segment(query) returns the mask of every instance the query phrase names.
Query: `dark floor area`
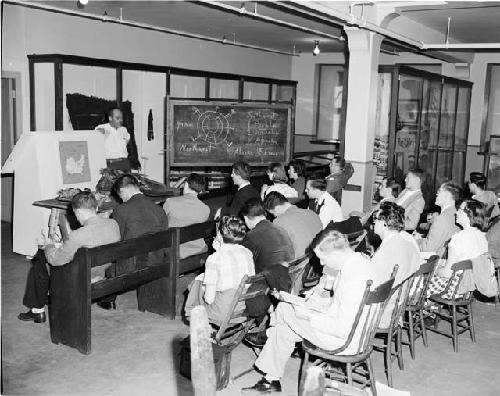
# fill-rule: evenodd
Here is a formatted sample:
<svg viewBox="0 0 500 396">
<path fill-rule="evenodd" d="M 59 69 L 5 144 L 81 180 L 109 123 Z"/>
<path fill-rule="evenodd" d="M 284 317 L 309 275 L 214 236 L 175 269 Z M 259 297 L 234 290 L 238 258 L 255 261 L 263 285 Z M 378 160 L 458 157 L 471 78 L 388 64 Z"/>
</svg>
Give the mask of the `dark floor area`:
<svg viewBox="0 0 500 396">
<path fill-rule="evenodd" d="M 74 395 L 193 395 L 190 382 L 177 375 L 175 365 L 178 359 L 176 342 L 188 333 L 188 327 L 179 320 L 171 321 L 156 315 L 137 311 L 135 293 L 131 292 L 117 297 L 117 311 L 105 311 L 93 305 L 92 316 L 92 353 L 84 356 L 72 348 L 51 344 L 48 323 L 38 324 L 22 322 L 17 319 L 17 314 L 26 309 L 21 305 L 25 282 L 30 263 L 23 257 L 12 253 L 10 238 L 10 225 L 2 222 L 2 367 L 3 393 L 21 395 Z M 414 396 L 442 396 L 463 395 L 500 396 L 500 307 L 476 302 L 474 308 L 477 343 L 473 344 L 467 334 L 460 336 L 460 353 L 454 353 L 450 340 L 435 334 L 430 335 L 430 347 L 426 348 L 418 341 L 416 360 L 411 361 L 407 347 L 404 351 L 405 371 L 400 371 L 394 363 L 394 386 L 398 389 L 408 391 Z M 235 375 L 250 367 L 255 357 L 249 348 L 240 346 L 233 352 L 231 374 Z M 283 395 L 296 395 L 299 359 L 291 359 L 288 364 L 286 376 L 283 381 Z M 220 395 L 238 395 L 241 387 L 251 384 L 258 379 L 258 374 L 253 372 L 230 384 Z M 374 365 L 378 381 L 385 383 L 382 354 L 375 354 Z M 382 396 L 393 393 L 379 392 Z"/>
</svg>

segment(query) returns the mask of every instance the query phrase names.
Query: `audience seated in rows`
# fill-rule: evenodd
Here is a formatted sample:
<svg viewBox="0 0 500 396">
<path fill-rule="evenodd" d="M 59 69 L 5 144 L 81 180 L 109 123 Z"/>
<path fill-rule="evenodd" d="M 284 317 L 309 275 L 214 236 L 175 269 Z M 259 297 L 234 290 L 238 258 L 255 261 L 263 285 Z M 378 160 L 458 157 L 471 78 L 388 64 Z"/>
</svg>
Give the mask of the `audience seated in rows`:
<svg viewBox="0 0 500 396">
<path fill-rule="evenodd" d="M 405 209 L 405 218 L 404 229 L 408 231 L 414 231 L 417 227 L 419 223 L 420 217 L 425 207 L 425 203 L 421 189 L 424 174 L 422 170 L 418 169 L 413 169 L 407 173 L 405 180 L 406 188 L 401 193 L 396 200 L 396 203 Z"/>
<path fill-rule="evenodd" d="M 51 240 L 42 241 L 44 251 L 40 250 L 32 261 L 32 266 L 29 272 L 23 302 L 25 306 L 29 308 L 28 312 L 19 314 L 18 319 L 25 321 L 33 321 L 37 323 L 42 323 L 46 321 L 45 306 L 48 302 L 49 280 L 49 274 L 46 263 L 55 266 L 61 266 L 71 262 L 78 249 L 82 247 L 90 248 L 120 241 L 120 229 L 118 223 L 114 220 L 101 217 L 97 213 L 97 201 L 92 193 L 84 191 L 75 195 L 71 202 L 72 209 L 78 221 L 83 227 L 71 232 L 68 239 L 61 244 Z M 94 267 L 91 276 L 96 276 Z"/>
<path fill-rule="evenodd" d="M 306 170 L 305 161 L 298 159 L 293 159 L 288 165 L 288 174 L 291 187 L 295 189 L 297 193 L 298 200 L 302 200 L 305 199 L 306 175 Z"/>
<path fill-rule="evenodd" d="M 373 279 L 373 267 L 365 256 L 352 250 L 346 237 L 338 231 L 325 230 L 320 233 L 311 246 L 323 265 L 339 272 L 333 287 L 334 293 L 332 298 L 329 291 L 323 289 L 324 282 L 320 282 L 305 301 L 303 306 L 281 301 L 271 316 L 270 327 L 267 332 L 268 338 L 254 365 L 264 373 L 264 377 L 251 387 L 242 389 L 243 394 L 261 394 L 281 391 L 280 380 L 283 376 L 286 364 L 293 351 L 297 342 L 306 339 L 321 348 L 328 350 L 332 350 L 343 345 L 347 339 L 353 324 L 366 287 L 366 283 L 369 279 Z M 351 345 L 356 345 L 359 341 L 359 332 L 354 335 Z M 348 346 L 344 353 L 352 352 Z"/>
<path fill-rule="evenodd" d="M 451 268 L 453 264 L 464 260 L 473 259 L 483 254 L 488 252 L 488 242 L 485 235 L 482 231 L 485 223 L 485 207 L 483 203 L 475 200 L 465 200 L 460 206 L 456 213 L 456 221 L 462 228 L 462 230 L 453 235 L 448 245 L 448 252 L 447 259 L 441 261 L 437 268 L 435 273 L 431 279 L 427 293 L 427 296 L 438 294 L 444 290 L 450 280 L 452 273 Z M 448 298 L 454 293 L 455 289 L 458 285 L 458 276 L 456 275 L 452 280 L 447 295 L 442 297 Z"/>
<path fill-rule="evenodd" d="M 189 293 L 186 301 L 185 310 L 186 316 L 189 317 L 192 309 L 196 306 L 201 305 L 205 307 L 210 322 L 220 325 L 227 314 L 231 303 L 243 277 L 255 275 L 254 263 L 252 253 L 241 244 L 246 233 L 245 223 L 238 217 L 229 217 L 225 216 L 219 222 L 217 228 L 217 235 L 213 244 L 215 252 L 208 257 L 205 264 L 205 272 L 195 278 L 189 287 Z"/>
<path fill-rule="evenodd" d="M 215 218 L 226 215 L 237 216 L 241 215 L 240 211 L 248 200 L 254 198 L 260 199 L 260 194 L 250 183 L 251 168 L 250 165 L 244 162 L 235 162 L 232 167 L 231 178 L 234 184 L 238 189 L 237 191 L 230 201 L 223 207 L 217 211 Z"/>
<path fill-rule="evenodd" d="M 455 223 L 456 205 L 461 200 L 461 190 L 459 186 L 452 182 L 444 182 L 437 191 L 435 204 L 441 208 L 441 213 L 434 218 L 427 235 L 425 238 L 420 238 L 418 233 L 416 236 L 421 252 L 434 252 L 440 256 L 444 253 L 446 243 L 459 229 Z"/>
<path fill-rule="evenodd" d="M 480 172 L 471 172 L 470 177 L 469 188 L 472 195 L 472 199 L 474 199 L 485 204 L 486 216 L 493 218 L 500 215 L 500 209 L 498 203 L 498 199 L 496 195 L 493 191 L 486 191 L 487 180 L 486 176 Z"/>
<path fill-rule="evenodd" d="M 394 287 L 400 284 L 419 269 L 420 263 L 420 256 L 417 246 L 407 240 L 400 234 L 404 227 L 404 209 L 393 202 L 384 202 L 374 216 L 374 232 L 381 238 L 382 242 L 380 246 L 375 252 L 371 259 L 371 264 L 375 278 L 373 279 L 376 285 L 385 282 L 390 276 L 395 266 L 399 266 L 394 283 Z M 393 296 L 387 305 L 380 322 L 380 327 L 384 328 L 389 326 L 391 315 L 394 308 L 395 300 L 397 296 Z"/>
<path fill-rule="evenodd" d="M 261 199 L 263 200 L 266 196 L 268 194 L 272 192 L 278 192 L 287 198 L 298 198 L 298 192 L 294 188 L 287 184 L 288 182 L 288 178 L 286 174 L 286 171 L 283 165 L 279 163 L 271 163 L 268 168 L 266 172 L 267 176 L 272 183 L 271 185 L 263 184 L 261 191 Z"/>
<path fill-rule="evenodd" d="M 326 191 L 327 185 L 327 181 L 325 180 L 315 179 L 317 180 L 308 180 L 306 184 L 306 193 L 311 200 L 314 200 L 313 205 L 314 210 L 320 218 L 324 229 L 331 221 L 338 222 L 344 220 L 344 218 L 340 206 L 334 197 L 333 197 Z"/>
<path fill-rule="evenodd" d="M 167 216 L 169 227 L 183 227 L 198 223 L 206 222 L 209 218 L 210 214 L 210 208 L 198 198 L 198 195 L 204 191 L 205 187 L 205 180 L 199 174 L 193 173 L 185 180 L 183 187 L 183 194 L 179 196 L 168 198 L 164 203 L 163 208 Z M 201 253 L 207 249 L 204 239 L 191 241 L 181 244 L 179 250 L 180 259 L 193 255 Z"/>
<path fill-rule="evenodd" d="M 335 198 L 337 202 L 341 202 L 341 197 L 342 189 L 347 185 L 349 180 L 352 176 L 354 172 L 354 169 L 351 163 L 347 163 L 343 157 L 339 155 L 335 155 L 330 162 L 329 167 L 330 173 L 325 179 L 327 183 L 326 191 Z"/>
<path fill-rule="evenodd" d="M 282 228 L 272 224 L 266 217 L 266 213 L 259 198 L 252 198 L 246 202 L 241 212 L 249 231 L 245 236 L 242 245 L 246 247 L 252 252 L 254 260 L 256 273 L 260 273 L 265 269 L 275 265 L 290 261 L 294 258 L 294 250 L 292 242 L 286 231 Z"/>
</svg>

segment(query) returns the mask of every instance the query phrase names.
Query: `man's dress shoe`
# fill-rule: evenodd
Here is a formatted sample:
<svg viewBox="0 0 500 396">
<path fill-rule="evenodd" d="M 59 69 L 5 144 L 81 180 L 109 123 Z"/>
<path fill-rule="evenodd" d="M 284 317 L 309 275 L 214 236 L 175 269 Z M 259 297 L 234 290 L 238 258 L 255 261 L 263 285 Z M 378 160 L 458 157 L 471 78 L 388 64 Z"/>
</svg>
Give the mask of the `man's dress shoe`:
<svg viewBox="0 0 500 396">
<path fill-rule="evenodd" d="M 46 316 L 45 312 L 39 313 L 33 313 L 30 309 L 29 311 L 25 313 L 20 313 L 17 318 L 23 321 L 32 321 L 36 323 L 42 323 L 46 322 Z"/>
<path fill-rule="evenodd" d="M 251 395 L 268 394 L 277 393 L 281 392 L 281 385 L 280 381 L 268 381 L 263 376 L 254 386 L 250 387 L 242 388 L 241 393 L 245 395 Z"/>
</svg>

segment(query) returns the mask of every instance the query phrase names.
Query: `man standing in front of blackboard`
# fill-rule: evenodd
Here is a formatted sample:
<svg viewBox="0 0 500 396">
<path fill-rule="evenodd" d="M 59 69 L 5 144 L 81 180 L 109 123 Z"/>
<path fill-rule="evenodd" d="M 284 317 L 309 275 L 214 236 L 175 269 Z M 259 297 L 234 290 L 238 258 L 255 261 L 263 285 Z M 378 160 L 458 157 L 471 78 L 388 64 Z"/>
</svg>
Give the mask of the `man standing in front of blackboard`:
<svg viewBox="0 0 500 396">
<path fill-rule="evenodd" d="M 216 218 L 221 216 L 228 215 L 239 216 L 241 210 L 247 201 L 252 198 L 258 198 L 260 201 L 260 194 L 250 183 L 250 179 L 251 169 L 250 165 L 242 161 L 233 163 L 231 177 L 233 182 L 238 188 L 238 189 L 231 202 L 227 204 L 218 211 Z"/>
</svg>

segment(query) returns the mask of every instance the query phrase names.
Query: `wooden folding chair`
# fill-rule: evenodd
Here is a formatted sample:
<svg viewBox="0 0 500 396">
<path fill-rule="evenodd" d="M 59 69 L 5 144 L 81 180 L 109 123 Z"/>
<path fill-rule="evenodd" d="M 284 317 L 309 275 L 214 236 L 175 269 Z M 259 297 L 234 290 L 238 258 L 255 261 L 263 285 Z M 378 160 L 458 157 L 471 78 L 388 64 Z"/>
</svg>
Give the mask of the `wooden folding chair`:
<svg viewBox="0 0 500 396">
<path fill-rule="evenodd" d="M 429 258 L 426 263 L 422 264 L 419 269 L 415 274 L 410 289 L 410 294 L 406 308 L 406 312 L 403 328 L 407 330 L 408 334 L 408 346 L 409 344 L 411 358 L 415 359 L 415 341 L 418 337 L 422 336 L 424 347 L 428 345 L 426 328 L 424 322 L 424 306 L 428 287 L 436 266 L 439 260 L 439 255 L 434 255 Z"/>
<path fill-rule="evenodd" d="M 330 351 L 319 348 L 307 340 L 302 341 L 302 346 L 305 353 L 302 363 L 299 378 L 299 395 L 304 385 L 305 374 L 310 363 L 310 355 L 319 358 L 312 364 L 319 365 L 325 368 L 326 376 L 333 377 L 338 376 L 337 372 L 331 369 L 330 362 L 338 362 L 346 364 L 347 377 L 342 376 L 343 379 L 347 378 L 348 384 L 353 384 L 353 370 L 356 370 L 363 363 L 367 364 L 368 371 L 363 370 L 360 374 L 369 376 L 367 380 L 362 380 L 363 385 L 369 383 L 374 396 L 376 396 L 375 379 L 370 356 L 373 349 L 372 342 L 383 311 L 389 298 L 394 281 L 394 277 L 378 287 L 373 291 L 369 291 L 372 284 L 371 280 L 367 281 L 366 288 L 350 332 L 346 341 L 343 346 L 335 350 Z M 340 354 L 349 347 L 353 339 L 354 335 L 358 330 L 361 335 L 356 345 L 355 352 L 349 355 Z M 365 313 L 365 319 L 361 321 L 362 314 Z"/>
<path fill-rule="evenodd" d="M 471 260 L 465 260 L 452 265 L 452 274 L 445 289 L 440 293 L 436 295 L 430 296 L 430 300 L 438 304 L 439 308 L 434 320 L 434 327 L 430 327 L 429 330 L 443 335 L 452 339 L 454 351 L 458 353 L 458 336 L 464 332 L 469 331 L 472 342 L 476 342 L 473 320 L 472 304 L 473 298 L 473 292 L 469 291 L 459 296 L 458 291 L 466 270 L 472 270 L 472 264 Z M 439 320 L 445 320 L 451 324 L 451 334 L 438 328 Z M 453 277 L 458 276 L 458 282 L 453 286 Z M 449 314 L 443 311 L 443 307 L 447 307 Z M 445 298 L 449 293 L 451 292 L 451 298 Z M 454 290 L 450 289 L 454 286 Z"/>
</svg>

